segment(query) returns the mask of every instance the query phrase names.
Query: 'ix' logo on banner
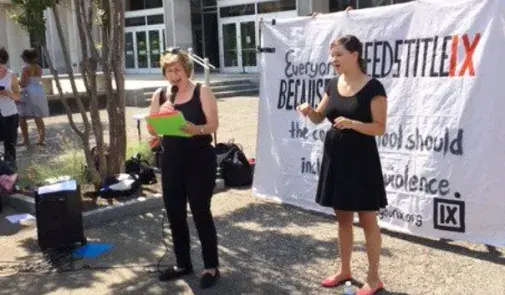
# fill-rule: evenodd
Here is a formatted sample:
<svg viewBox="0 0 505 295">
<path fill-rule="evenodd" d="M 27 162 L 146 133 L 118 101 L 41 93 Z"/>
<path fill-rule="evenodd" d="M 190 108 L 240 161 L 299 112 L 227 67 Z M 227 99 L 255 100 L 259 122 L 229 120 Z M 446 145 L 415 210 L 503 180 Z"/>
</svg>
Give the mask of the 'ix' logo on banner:
<svg viewBox="0 0 505 295">
<path fill-rule="evenodd" d="M 459 200 L 449 200 L 445 199 L 435 198 L 434 201 L 434 228 L 440 230 L 465 233 L 465 202 Z M 455 193 L 455 197 L 458 199 L 462 196 L 459 193 Z"/>
</svg>

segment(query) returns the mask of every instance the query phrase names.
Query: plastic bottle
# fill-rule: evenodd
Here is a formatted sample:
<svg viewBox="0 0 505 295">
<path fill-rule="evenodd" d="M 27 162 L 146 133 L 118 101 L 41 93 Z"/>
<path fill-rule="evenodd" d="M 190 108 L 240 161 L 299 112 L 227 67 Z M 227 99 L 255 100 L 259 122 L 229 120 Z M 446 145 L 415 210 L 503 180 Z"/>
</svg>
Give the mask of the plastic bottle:
<svg viewBox="0 0 505 295">
<path fill-rule="evenodd" d="M 354 289 L 352 285 L 351 281 L 347 281 L 345 284 L 344 288 L 344 292 L 343 295 L 353 295 L 355 294 Z"/>
</svg>

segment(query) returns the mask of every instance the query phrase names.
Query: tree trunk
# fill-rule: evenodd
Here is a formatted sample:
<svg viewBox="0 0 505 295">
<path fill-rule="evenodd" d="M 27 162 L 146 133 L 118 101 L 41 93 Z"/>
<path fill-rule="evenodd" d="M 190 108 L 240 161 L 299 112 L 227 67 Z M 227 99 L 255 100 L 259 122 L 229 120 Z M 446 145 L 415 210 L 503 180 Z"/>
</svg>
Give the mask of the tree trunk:
<svg viewBox="0 0 505 295">
<path fill-rule="evenodd" d="M 125 102 L 125 87 L 123 71 L 124 61 L 123 62 L 124 44 L 125 44 L 124 37 L 124 14 L 125 10 L 123 1 L 115 1 L 115 10 L 116 22 L 114 26 L 116 33 L 117 39 L 115 43 L 116 47 L 114 51 L 113 62 L 113 68 L 116 85 L 116 92 L 118 103 L 118 121 L 116 126 L 118 139 L 118 152 L 120 153 L 120 157 L 119 161 L 123 161 L 126 157 L 127 140 L 126 125 Z"/>
<path fill-rule="evenodd" d="M 118 65 L 122 70 L 121 63 L 117 62 L 116 56 L 123 53 L 123 30 L 117 30 L 118 23 L 123 21 L 123 14 L 122 5 L 118 5 L 112 0 L 101 0 L 101 7 L 104 11 L 102 22 L 102 48 L 101 65 L 106 77 L 107 109 L 109 120 L 109 135 L 110 149 L 115 151 L 115 154 L 110 154 L 108 163 L 109 173 L 121 172 L 125 158 L 126 148 L 125 123 L 124 108 L 124 99 L 121 98 L 124 94 L 124 82 L 122 74 L 116 76 Z M 116 92 L 114 89 L 112 79 L 112 72 L 117 80 L 116 81 Z"/>
<path fill-rule="evenodd" d="M 77 20 L 78 33 L 79 33 L 82 55 L 82 74 L 87 94 L 90 99 L 90 112 L 91 122 L 96 143 L 96 151 L 98 155 L 100 180 L 104 180 L 107 175 L 107 169 L 105 153 L 105 147 L 103 133 L 103 126 L 101 121 L 98 97 L 96 74 L 97 56 L 92 56 L 91 60 L 88 55 L 88 46 L 94 46 L 93 39 L 88 40 L 86 37 L 86 29 L 92 27 L 89 23 L 93 21 L 93 17 L 92 8 L 88 12 L 89 16 L 86 16 L 86 7 L 83 0 L 74 0 L 74 9 Z"/>
<path fill-rule="evenodd" d="M 61 24 L 61 20 L 57 5 L 53 2 L 51 6 L 61 46 L 66 69 L 68 74 L 72 89 L 72 92 L 74 97 L 83 121 L 84 130 L 80 136 L 82 142 L 88 168 L 91 171 L 92 181 L 96 189 L 100 187 L 102 180 L 95 168 L 94 159 L 91 153 L 89 138 L 90 132 L 90 123 L 84 106 L 76 86 L 67 45 L 67 44 Z M 73 116 L 71 111 L 68 107 L 65 107 L 68 117 Z M 53 73 L 54 79 L 58 79 L 57 73 Z M 62 95 L 61 87 L 59 87 L 60 98 Z"/>
</svg>

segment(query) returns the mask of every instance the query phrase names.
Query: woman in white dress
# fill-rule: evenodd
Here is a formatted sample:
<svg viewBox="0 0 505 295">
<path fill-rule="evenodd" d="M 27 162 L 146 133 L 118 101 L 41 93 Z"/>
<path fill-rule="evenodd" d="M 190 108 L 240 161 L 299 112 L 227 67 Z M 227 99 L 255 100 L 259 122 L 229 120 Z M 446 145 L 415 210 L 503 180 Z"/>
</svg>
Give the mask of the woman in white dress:
<svg viewBox="0 0 505 295">
<path fill-rule="evenodd" d="M 29 140 L 27 119 L 33 118 L 36 124 L 39 136 L 38 145 L 45 145 L 45 126 L 43 118 L 49 116 L 49 108 L 46 94 L 40 82 L 42 71 L 41 67 L 37 64 L 38 60 L 38 52 L 34 49 L 25 49 L 22 54 L 21 57 L 25 63 L 25 65 L 22 70 L 20 85 L 23 89 L 22 95 L 18 104 L 18 108 L 20 119 L 20 126 L 22 137 L 22 142 L 18 144 L 20 146 L 29 144 Z"/>
<path fill-rule="evenodd" d="M 18 80 L 16 74 L 6 66 L 9 60 L 9 55 L 5 48 L 0 48 L 0 141 L 3 141 L 4 149 L 4 160 L 10 164 L 15 168 L 16 166 L 16 153 L 17 131 L 19 119 L 17 107 L 15 102 L 18 101 L 20 97 Z"/>
</svg>

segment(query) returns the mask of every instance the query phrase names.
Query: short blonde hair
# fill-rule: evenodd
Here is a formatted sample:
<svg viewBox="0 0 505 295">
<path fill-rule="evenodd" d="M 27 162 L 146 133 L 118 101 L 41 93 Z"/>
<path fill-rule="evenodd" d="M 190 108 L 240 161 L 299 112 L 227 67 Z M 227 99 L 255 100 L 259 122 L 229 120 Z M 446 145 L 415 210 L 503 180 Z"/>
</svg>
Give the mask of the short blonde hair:
<svg viewBox="0 0 505 295">
<path fill-rule="evenodd" d="M 176 63 L 180 62 L 184 69 L 188 78 L 191 77 L 193 70 L 193 64 L 188 54 L 184 51 L 178 48 L 169 48 L 161 55 L 160 60 L 160 64 L 162 71 L 163 76 L 165 76 L 166 67 L 175 65 Z"/>
</svg>

